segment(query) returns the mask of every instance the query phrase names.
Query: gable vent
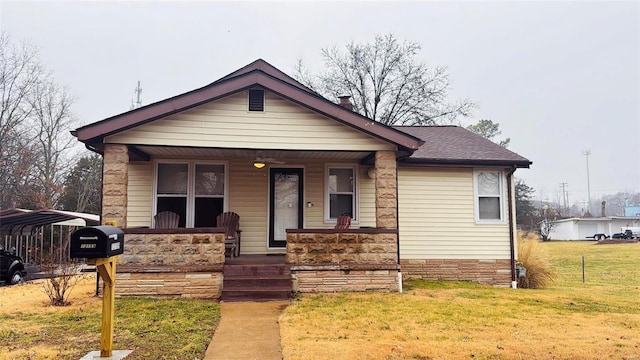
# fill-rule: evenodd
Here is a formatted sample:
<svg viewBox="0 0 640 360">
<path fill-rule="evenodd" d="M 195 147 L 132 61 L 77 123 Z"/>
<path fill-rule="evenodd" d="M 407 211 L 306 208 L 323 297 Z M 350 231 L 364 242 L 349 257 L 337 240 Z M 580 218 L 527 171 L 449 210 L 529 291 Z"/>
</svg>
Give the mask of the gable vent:
<svg viewBox="0 0 640 360">
<path fill-rule="evenodd" d="M 264 111 L 264 90 L 259 89 L 257 90 L 249 90 L 249 111 L 260 111 L 260 112 Z"/>
</svg>

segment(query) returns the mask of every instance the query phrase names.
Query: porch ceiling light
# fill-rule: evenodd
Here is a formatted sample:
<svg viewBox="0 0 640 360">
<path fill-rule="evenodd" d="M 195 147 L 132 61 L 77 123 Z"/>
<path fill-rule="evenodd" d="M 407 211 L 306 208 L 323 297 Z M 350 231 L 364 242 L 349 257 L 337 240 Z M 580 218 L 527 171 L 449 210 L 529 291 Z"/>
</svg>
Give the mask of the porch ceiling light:
<svg viewBox="0 0 640 360">
<path fill-rule="evenodd" d="M 260 161 L 256 160 L 255 162 L 254 160 L 253 166 L 258 169 L 261 169 L 265 167 L 267 165 L 262 161 Z"/>
</svg>

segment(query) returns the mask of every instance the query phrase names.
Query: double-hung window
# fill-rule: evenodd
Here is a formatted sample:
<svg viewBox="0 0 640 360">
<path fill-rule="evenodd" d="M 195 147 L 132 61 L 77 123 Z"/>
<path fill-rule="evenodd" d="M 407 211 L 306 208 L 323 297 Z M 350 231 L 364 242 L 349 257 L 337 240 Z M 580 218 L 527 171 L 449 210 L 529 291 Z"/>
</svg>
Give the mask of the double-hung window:
<svg viewBox="0 0 640 360">
<path fill-rule="evenodd" d="M 327 178 L 326 179 L 326 196 L 325 217 L 328 222 L 335 221 L 340 215 L 347 215 L 357 222 L 357 195 L 356 186 L 357 182 L 356 175 L 356 166 L 348 165 L 328 165 L 326 169 Z"/>
<path fill-rule="evenodd" d="M 225 164 L 184 161 L 166 162 L 160 161 L 156 163 L 155 212 L 170 211 L 177 213 L 180 217 L 179 227 L 216 227 L 216 216 L 224 211 L 225 205 Z"/>
<path fill-rule="evenodd" d="M 503 180 L 501 171 L 474 171 L 475 195 L 476 219 L 478 223 L 486 222 L 502 222 L 505 220 L 504 211 Z"/>
</svg>

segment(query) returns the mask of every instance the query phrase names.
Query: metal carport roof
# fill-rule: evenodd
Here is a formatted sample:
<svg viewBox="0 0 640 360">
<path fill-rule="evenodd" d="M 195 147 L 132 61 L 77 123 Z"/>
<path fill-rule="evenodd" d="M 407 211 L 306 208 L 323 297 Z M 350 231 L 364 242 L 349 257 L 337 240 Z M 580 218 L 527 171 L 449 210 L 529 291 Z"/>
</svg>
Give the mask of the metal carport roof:
<svg viewBox="0 0 640 360">
<path fill-rule="evenodd" d="M 4 234 L 21 233 L 27 228 L 30 232 L 34 229 L 42 226 L 70 220 L 75 219 L 83 219 L 88 224 L 95 225 L 99 224 L 100 218 L 98 215 L 65 211 L 48 209 L 31 210 L 19 209 L 8 209 L 0 211 L 0 233 Z"/>
</svg>

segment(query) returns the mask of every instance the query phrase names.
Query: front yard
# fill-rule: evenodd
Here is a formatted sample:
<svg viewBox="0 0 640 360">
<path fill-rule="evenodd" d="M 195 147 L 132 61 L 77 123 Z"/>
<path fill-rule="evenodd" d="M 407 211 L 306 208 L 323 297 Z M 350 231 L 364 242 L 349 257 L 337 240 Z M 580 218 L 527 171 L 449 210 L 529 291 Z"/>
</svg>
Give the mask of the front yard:
<svg viewBox="0 0 640 360">
<path fill-rule="evenodd" d="M 413 282 L 406 285 L 404 294 L 354 293 L 302 295 L 286 309 L 280 320 L 284 359 L 290 360 L 309 359 L 636 359 L 640 358 L 640 244 L 597 245 L 593 242 L 551 242 L 543 244 L 558 275 L 557 283 L 547 290 L 517 290 L 454 282 Z M 55 308 L 48 306 L 41 284 L 36 283 L 0 288 L 0 359 L 78 359 L 90 351 L 99 349 L 101 299 L 92 296 L 95 291 L 95 278 L 90 278 L 74 290 L 69 307 Z M 141 298 L 117 298 L 114 349 L 135 349 L 127 359 L 202 359 L 219 318 L 219 306 L 215 301 Z M 582 283 L 581 256 L 585 257 L 585 284 Z"/>
<path fill-rule="evenodd" d="M 552 242 L 543 244 L 548 251 L 559 281 L 547 290 L 517 290 L 450 282 L 413 282 L 405 286 L 405 294 L 333 294 L 305 295 L 288 307 L 281 319 L 281 333 L 285 359 L 640 359 L 640 248 L 640 244 L 597 245 L 593 242 Z M 581 261 L 585 255 L 585 284 L 582 283 Z"/>
</svg>

